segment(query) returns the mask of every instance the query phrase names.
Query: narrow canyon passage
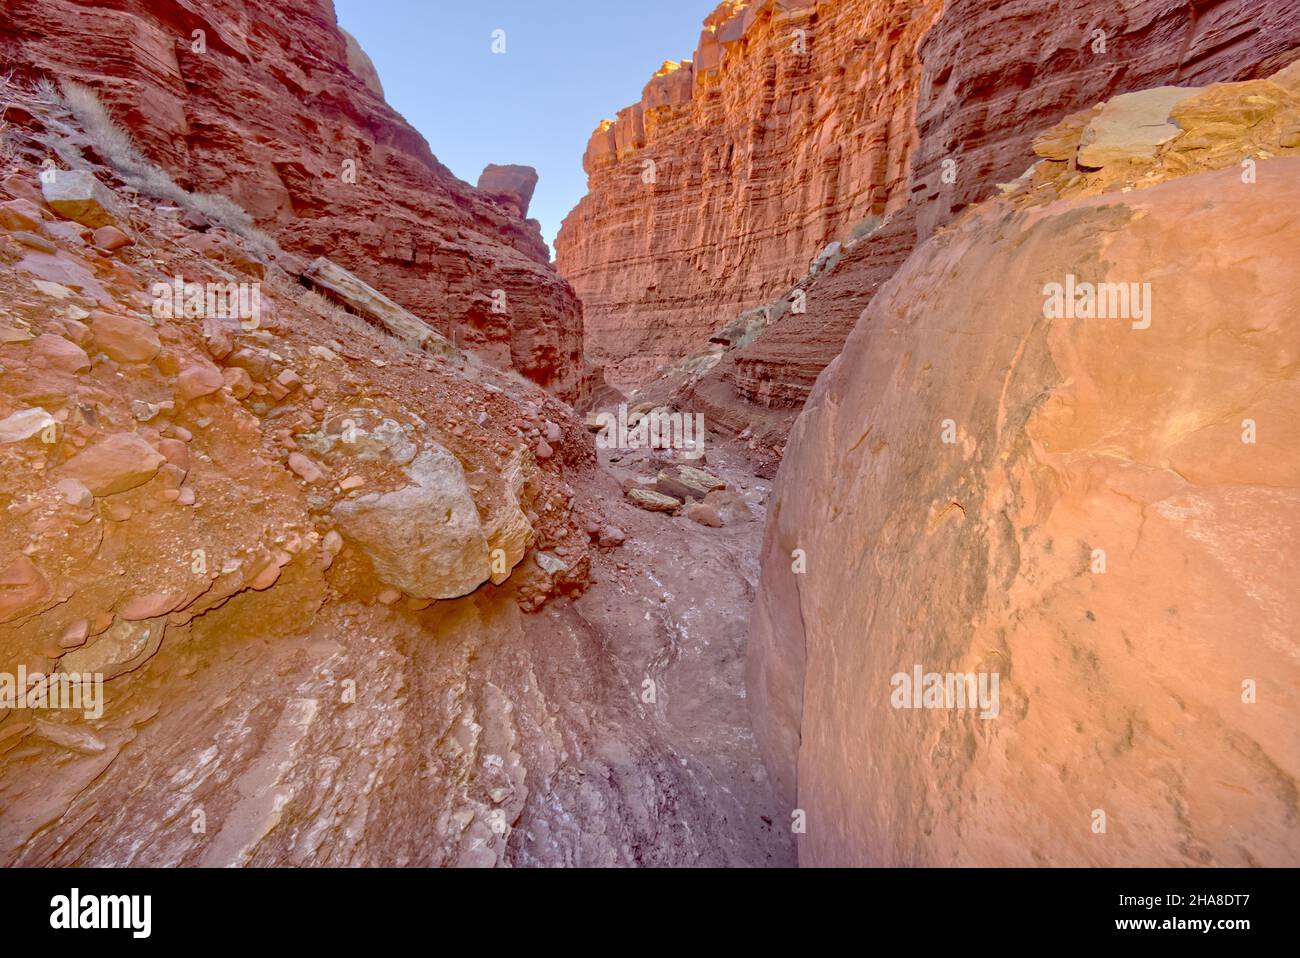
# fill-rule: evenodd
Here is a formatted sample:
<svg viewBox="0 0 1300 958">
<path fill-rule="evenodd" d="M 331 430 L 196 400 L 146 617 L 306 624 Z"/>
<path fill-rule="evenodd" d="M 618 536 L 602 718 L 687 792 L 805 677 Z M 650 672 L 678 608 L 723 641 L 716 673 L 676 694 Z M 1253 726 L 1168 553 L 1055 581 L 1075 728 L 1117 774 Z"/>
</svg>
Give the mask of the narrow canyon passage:
<svg viewBox="0 0 1300 958">
<path fill-rule="evenodd" d="M 1011 0 L 677 0 L 686 32 L 661 35 L 671 5 L 577 5 L 562 22 L 534 3 L 465 7 L 326 1 L 6 0 L 0 17 L 0 866 L 585 867 L 1271 867 L 1300 861 L 1300 595 L 1292 581 L 1300 529 L 1300 269 L 1300 0 L 1142 1 L 1078 6 Z"/>
<path fill-rule="evenodd" d="M 625 500 L 618 485 L 672 459 L 651 451 L 599 451 L 600 467 L 590 494 L 608 507 L 610 520 L 629 536 L 623 549 L 600 554 L 593 587 L 573 604 L 554 604 L 530 622 L 529 631 L 545 649 L 552 634 L 570 635 L 579 648 L 585 640 L 601 650 L 592 659 L 611 663 L 610 694 L 599 715 L 609 726 L 609 744 L 645 742 L 628 766 L 621 754 L 605 752 L 613 786 L 628 813 L 649 823 L 657 840 L 633 851 L 639 864 L 795 865 L 788 810 L 778 806 L 752 735 L 744 681 L 748 620 L 759 574 L 758 555 L 770 482 L 751 476 L 744 456 L 733 445 L 709 445 L 707 468 L 744 502 L 735 506 L 742 517 L 720 529 L 703 526 L 681 515 L 670 516 L 636 509 Z M 628 821 L 611 823 L 624 830 L 626 843 L 635 833 Z M 522 861 L 533 864 L 532 849 L 524 842 Z M 529 832 L 527 807 L 519 831 Z"/>
<path fill-rule="evenodd" d="M 636 509 L 623 501 L 617 478 L 650 453 L 601 453 L 602 466 L 584 491 L 628 537 L 624 548 L 598 553 L 593 586 L 576 601 L 554 601 L 537 615 L 523 615 L 514 604 L 469 596 L 416 615 L 375 604 L 330 605 L 272 639 L 249 627 L 237 599 L 201 620 L 189 642 L 165 643 L 152 661 L 115 681 L 114 707 L 96 731 L 62 744 L 34 743 L 9 754 L 0 777 L 0 858 L 17 865 L 747 865 L 794 865 L 788 818 L 776 805 L 749 726 L 743 685 L 744 641 L 755 584 L 766 482 L 748 477 L 734 451 L 709 449 L 710 466 L 751 502 L 753 518 L 719 530 Z"/>
</svg>

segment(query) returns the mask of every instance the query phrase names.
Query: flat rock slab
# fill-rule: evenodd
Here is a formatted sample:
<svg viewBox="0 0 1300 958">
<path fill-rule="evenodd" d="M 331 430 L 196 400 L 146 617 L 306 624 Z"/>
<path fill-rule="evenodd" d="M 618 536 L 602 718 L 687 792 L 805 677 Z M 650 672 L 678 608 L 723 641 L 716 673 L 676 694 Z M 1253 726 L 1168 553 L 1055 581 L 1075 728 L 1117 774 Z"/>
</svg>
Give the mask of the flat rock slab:
<svg viewBox="0 0 1300 958">
<path fill-rule="evenodd" d="M 676 512 L 682 506 L 682 501 L 673 497 L 646 488 L 633 488 L 626 494 L 629 501 L 646 511 L 671 513 Z"/>
<path fill-rule="evenodd" d="M 128 218 L 120 200 L 91 173 L 87 171 L 74 170 L 70 171 L 56 171 L 51 178 L 42 180 L 42 190 L 46 203 L 59 215 L 93 229 L 126 222 Z"/>
<path fill-rule="evenodd" d="M 155 475 L 165 459 L 142 437 L 128 433 L 121 433 L 108 436 L 78 453 L 62 468 L 65 475 L 82 481 L 95 496 L 107 496 L 130 490 L 147 482 Z"/>
<path fill-rule="evenodd" d="M 1197 88 L 1164 86 L 1118 96 L 1109 101 L 1084 130 L 1080 143 L 1078 162 L 1082 167 L 1099 168 L 1118 162 L 1153 158 L 1159 147 L 1179 134 L 1180 128 L 1169 117 L 1180 102 L 1199 92 Z"/>
</svg>

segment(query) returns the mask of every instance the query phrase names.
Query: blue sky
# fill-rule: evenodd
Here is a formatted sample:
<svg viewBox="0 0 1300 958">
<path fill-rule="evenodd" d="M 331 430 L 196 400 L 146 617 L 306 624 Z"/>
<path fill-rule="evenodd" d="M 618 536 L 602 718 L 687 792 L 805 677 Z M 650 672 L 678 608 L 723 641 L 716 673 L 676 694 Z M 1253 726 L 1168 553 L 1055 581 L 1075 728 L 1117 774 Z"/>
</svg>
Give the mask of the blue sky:
<svg viewBox="0 0 1300 958">
<path fill-rule="evenodd" d="M 520 0 L 334 0 L 339 23 L 356 37 L 376 65 L 388 102 L 425 136 L 436 156 L 460 178 L 474 184 L 487 163 L 519 163 L 535 167 L 541 176 L 529 215 L 542 221 L 543 235 L 550 244 L 564 218 L 587 190 L 581 159 L 589 137 L 598 122 L 639 99 L 643 87 L 664 60 L 691 57 L 703 22 L 716 4 L 713 0 L 567 0 L 559 4 Z M 497 29 L 505 30 L 506 54 L 492 53 L 492 34 Z"/>
</svg>

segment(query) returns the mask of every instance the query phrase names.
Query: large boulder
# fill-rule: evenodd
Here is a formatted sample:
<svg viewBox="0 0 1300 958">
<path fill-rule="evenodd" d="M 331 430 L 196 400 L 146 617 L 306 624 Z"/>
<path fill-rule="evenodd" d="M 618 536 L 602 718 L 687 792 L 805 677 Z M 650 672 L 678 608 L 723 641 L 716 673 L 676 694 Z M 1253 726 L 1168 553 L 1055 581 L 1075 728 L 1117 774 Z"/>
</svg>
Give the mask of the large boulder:
<svg viewBox="0 0 1300 958">
<path fill-rule="evenodd" d="M 21 231 L 33 233 L 37 233 L 41 230 L 43 222 L 40 209 L 36 204 L 26 199 L 18 198 L 0 204 L 0 227 L 12 231 Z"/>
<path fill-rule="evenodd" d="M 775 487 L 752 626 L 747 688 L 757 736 L 787 804 L 807 816 L 798 856 L 806 866 L 1286 865 L 1300 857 L 1294 785 L 1300 774 L 1299 592 L 1294 581 L 1300 525 L 1300 384 L 1295 317 L 1300 314 L 1300 272 L 1293 238 L 1300 230 L 1300 156 L 1259 159 L 1257 182 L 1243 182 L 1241 159 L 1258 148 L 1242 142 L 1217 171 L 1182 176 L 1223 132 L 1191 124 L 1187 144 L 1125 191 L 1082 185 L 1064 161 L 1041 195 L 988 202 L 918 250 L 871 304 L 836 362 L 824 372 L 793 434 Z M 1146 319 L 1053 317 L 1049 289 L 1075 275 L 1078 282 L 1149 285 Z M 984 680 L 992 707 L 955 707 L 958 674 Z M 1282 116 L 1239 124 L 1244 137 L 1273 137 L 1286 125 Z"/>
<path fill-rule="evenodd" d="M 467 595 L 491 576 L 489 544 L 460 462 L 446 450 L 436 446 L 419 454 L 407 469 L 411 484 L 394 492 L 370 495 L 337 504 L 332 511 L 342 535 L 361 549 L 370 560 L 380 580 L 418 599 L 444 599 Z"/>
<path fill-rule="evenodd" d="M 124 492 L 144 484 L 153 478 L 166 458 L 140 436 L 130 433 L 120 433 L 108 436 L 92 444 L 72 458 L 61 470 L 64 475 L 82 481 L 95 496 L 106 496 Z"/>
<path fill-rule="evenodd" d="M 160 339 L 156 331 L 147 323 L 135 318 L 96 310 L 90 317 L 95 346 L 112 359 L 121 363 L 147 363 L 156 357 L 161 349 Z"/>
<path fill-rule="evenodd" d="M 657 475 L 654 487 L 655 491 L 661 494 L 685 501 L 691 499 L 702 499 L 712 491 L 725 489 L 726 485 L 725 481 L 703 470 L 679 464 L 674 470 L 661 470 Z"/>
<path fill-rule="evenodd" d="M 60 335 L 47 332 L 35 338 L 28 347 L 27 355 L 32 366 L 49 369 L 68 374 L 77 374 L 90 368 L 90 359 L 81 347 Z"/>
<path fill-rule="evenodd" d="M 729 525 L 737 522 L 751 521 L 755 518 L 753 511 L 743 495 L 732 490 L 720 489 L 709 492 L 703 499 L 703 504 L 709 506 L 714 510 L 724 523 Z"/>
</svg>

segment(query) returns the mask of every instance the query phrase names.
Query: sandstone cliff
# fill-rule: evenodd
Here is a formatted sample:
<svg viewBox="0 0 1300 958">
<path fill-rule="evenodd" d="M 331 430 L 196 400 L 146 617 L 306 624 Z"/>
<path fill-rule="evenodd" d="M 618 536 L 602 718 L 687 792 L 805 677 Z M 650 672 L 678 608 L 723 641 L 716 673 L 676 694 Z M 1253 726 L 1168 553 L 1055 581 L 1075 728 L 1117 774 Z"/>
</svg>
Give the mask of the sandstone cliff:
<svg viewBox="0 0 1300 958">
<path fill-rule="evenodd" d="M 883 4 L 857 0 L 818 5 L 814 0 L 783 0 L 773 3 L 724 3 L 708 18 L 693 60 L 666 64 L 646 87 L 641 100 L 595 131 L 583 161 L 591 179 L 589 194 L 566 220 L 556 242 L 557 265 L 585 302 L 589 351 L 614 386 L 641 383 L 729 318 L 792 284 L 805 271 L 813 253 L 853 222 L 906 203 L 908 159 L 915 140 L 912 117 L 919 75 L 915 48 L 941 5 L 935 0 Z"/>
<path fill-rule="evenodd" d="M 1168 83 L 1198 84 L 1263 77 L 1292 61 L 1300 44 L 1300 2 L 1189 4 L 1176 0 L 1143 0 L 1123 6 L 974 0 L 863 2 L 856 0 L 725 2 L 708 19 L 693 61 L 667 65 L 645 88 L 642 100 L 596 130 L 585 155 L 590 188 L 557 237 L 557 264 L 585 302 L 589 352 L 616 386 L 643 385 L 658 367 L 702 348 L 712 333 L 743 311 L 781 297 L 804 280 L 811 261 L 829 242 L 858 239 L 831 277 L 807 292 L 806 312 L 788 314 L 680 396 L 722 426 L 738 431 L 757 406 L 791 413 L 759 413 L 776 452 L 819 372 L 834 358 L 873 291 L 900 266 L 917 241 L 1030 165 L 1033 132 L 1117 93 Z M 642 182 L 651 160 L 656 182 Z"/>
<path fill-rule="evenodd" d="M 142 0 L 93 7 L 69 0 L 13 0 L 0 8 L 0 61 L 18 69 L 18 77 L 42 74 L 90 84 L 143 150 L 185 186 L 231 197 L 288 250 L 310 257 L 327 255 L 419 316 L 456 344 L 476 351 L 500 367 L 516 369 L 566 399 L 578 398 L 582 380 L 581 308 L 571 288 L 554 273 L 538 225 L 455 178 L 434 156 L 421 136 L 384 102 L 378 78 L 361 48 L 338 28 L 330 0 L 272 3 L 239 1 L 150 3 Z"/>
<path fill-rule="evenodd" d="M 1295 237 L 1300 216 L 1300 63 L 1269 80 L 1132 93 L 1063 119 L 1034 142 L 1041 162 L 1002 197 L 977 205 L 926 242 L 874 298 L 796 423 L 774 492 L 750 645 L 749 695 L 758 734 L 787 801 L 807 814 L 799 861 L 814 865 L 1288 865 L 1299 854 L 1300 656 L 1294 628 L 1300 609 L 1290 570 L 1300 527 L 1300 382 L 1295 319 L 1300 303 Z M 1001 701 L 987 719 L 971 708 L 900 707 L 894 677 L 923 672 L 999 675 Z M 1124 284 L 1083 294 L 1066 310 L 1059 291 L 1078 282 Z"/>
</svg>

